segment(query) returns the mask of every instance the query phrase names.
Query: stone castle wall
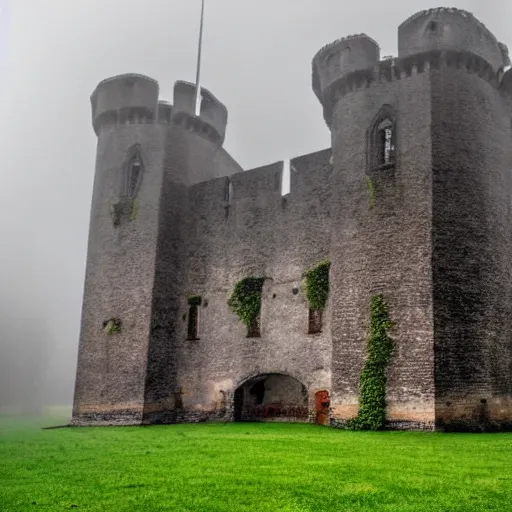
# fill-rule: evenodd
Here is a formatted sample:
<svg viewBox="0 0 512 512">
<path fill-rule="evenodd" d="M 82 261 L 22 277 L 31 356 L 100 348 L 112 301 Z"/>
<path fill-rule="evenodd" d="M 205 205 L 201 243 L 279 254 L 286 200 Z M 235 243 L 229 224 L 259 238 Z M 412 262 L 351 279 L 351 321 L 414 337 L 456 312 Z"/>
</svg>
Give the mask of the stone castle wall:
<svg viewBox="0 0 512 512">
<path fill-rule="evenodd" d="M 313 59 L 313 86 L 332 134 L 332 148 L 291 160 L 291 192 L 282 197 L 282 162 L 244 172 L 223 148 L 228 111 L 209 91 L 204 92 L 199 116 L 194 113 L 194 85 L 178 81 L 173 106 L 158 100 L 158 83 L 140 75 L 125 75 L 101 82 L 92 97 L 93 125 L 99 137 L 74 412 L 75 423 L 138 423 L 234 419 L 237 388 L 246 391 L 258 375 L 279 374 L 293 379 L 307 390 L 307 409 L 293 397 L 298 416 L 287 419 L 315 420 L 315 392 L 330 391 L 330 421 L 339 426 L 358 413 L 359 374 L 364 363 L 372 296 L 382 292 L 390 308 L 396 347 L 389 374 L 387 392 L 389 427 L 428 430 L 455 420 L 512 422 L 511 265 L 512 72 L 506 47 L 469 13 L 455 9 L 432 9 L 414 15 L 398 27 L 398 58 L 380 60 L 379 44 L 364 34 L 343 38 L 322 48 Z M 226 304 L 238 280 L 248 276 L 265 277 L 260 323 L 261 337 L 248 338 L 246 329 Z M 303 288 L 303 273 L 329 256 L 331 260 L 331 291 L 320 334 L 308 335 L 308 307 Z M 135 201 L 120 226 L 112 226 L 110 207 L 118 198 L 127 152 L 139 143 L 146 170 Z M 373 129 L 384 118 L 392 119 L 397 155 L 392 165 L 376 166 Z M 198 339 L 187 340 L 188 297 L 200 295 Z M 114 336 L 105 335 L 101 325 L 109 316 L 122 318 L 123 330 Z"/>
<path fill-rule="evenodd" d="M 232 197 L 226 201 L 227 178 L 197 184 L 191 188 L 189 197 L 188 252 L 187 256 L 188 268 L 186 294 L 181 303 L 180 345 L 177 356 L 179 371 L 178 383 L 183 392 L 183 408 L 211 409 L 223 393 L 231 397 L 241 381 L 258 374 L 281 373 L 293 376 L 314 394 L 315 390 L 328 388 L 330 381 L 330 351 L 331 347 L 329 312 L 325 312 L 323 334 L 308 335 L 308 307 L 302 286 L 302 273 L 329 256 L 330 236 L 330 149 L 292 160 L 291 193 L 281 196 L 282 162 L 231 176 Z M 263 293 L 259 338 L 247 338 L 247 329 L 230 310 L 227 303 L 237 281 L 248 276 L 266 277 Z M 186 340 L 187 297 L 201 295 L 203 300 L 199 318 L 199 340 Z"/>
</svg>

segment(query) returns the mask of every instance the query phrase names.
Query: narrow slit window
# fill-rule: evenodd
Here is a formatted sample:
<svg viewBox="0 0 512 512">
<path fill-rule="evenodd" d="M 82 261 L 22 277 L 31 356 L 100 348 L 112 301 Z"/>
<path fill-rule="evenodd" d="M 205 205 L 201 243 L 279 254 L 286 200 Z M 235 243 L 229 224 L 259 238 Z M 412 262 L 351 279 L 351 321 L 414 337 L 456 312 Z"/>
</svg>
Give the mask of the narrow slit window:
<svg viewBox="0 0 512 512">
<path fill-rule="evenodd" d="M 137 158 L 131 162 L 129 178 L 129 196 L 134 197 L 136 193 L 142 167 L 141 161 Z"/>
<path fill-rule="evenodd" d="M 310 309 L 309 312 L 309 321 L 308 334 L 316 334 L 322 332 L 322 311 L 318 310 Z"/>
<path fill-rule="evenodd" d="M 144 167 L 143 161 L 141 155 L 141 148 L 138 144 L 129 149 L 129 156 L 127 164 L 125 168 L 124 175 L 123 193 L 125 197 L 133 199 L 136 197 L 141 184 Z"/>
<path fill-rule="evenodd" d="M 189 306 L 188 323 L 188 329 L 187 340 L 198 340 L 199 313 L 198 306 L 196 305 Z"/>
<path fill-rule="evenodd" d="M 233 186 L 230 178 L 228 177 L 225 182 L 224 193 L 224 201 L 227 205 L 231 205 L 233 196 Z"/>
</svg>

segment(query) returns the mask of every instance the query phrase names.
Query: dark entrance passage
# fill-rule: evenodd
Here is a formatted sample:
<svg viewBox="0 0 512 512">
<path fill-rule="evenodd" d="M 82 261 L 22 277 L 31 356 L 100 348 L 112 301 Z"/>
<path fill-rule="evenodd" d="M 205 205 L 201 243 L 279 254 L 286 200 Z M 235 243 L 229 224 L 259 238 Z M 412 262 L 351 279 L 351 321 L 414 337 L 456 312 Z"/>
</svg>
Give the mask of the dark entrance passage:
<svg viewBox="0 0 512 512">
<path fill-rule="evenodd" d="M 250 379 L 236 389 L 234 396 L 234 421 L 290 421 L 309 422 L 308 394 L 306 387 L 293 377 L 281 374 L 263 374 Z"/>
</svg>

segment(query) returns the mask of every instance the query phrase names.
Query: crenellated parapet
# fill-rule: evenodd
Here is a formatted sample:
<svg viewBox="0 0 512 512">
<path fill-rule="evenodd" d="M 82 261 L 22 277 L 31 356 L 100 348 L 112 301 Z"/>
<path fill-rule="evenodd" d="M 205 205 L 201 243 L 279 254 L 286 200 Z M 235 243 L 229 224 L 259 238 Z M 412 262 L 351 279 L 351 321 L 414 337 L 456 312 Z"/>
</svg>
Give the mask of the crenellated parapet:
<svg viewBox="0 0 512 512">
<path fill-rule="evenodd" d="M 173 122 L 187 128 L 207 136 L 213 141 L 219 145 L 223 144 L 225 137 L 228 116 L 227 109 L 211 92 L 204 88 L 201 88 L 201 98 L 199 115 L 196 115 L 195 107 L 196 87 L 193 83 L 182 81 L 176 81 L 174 88 L 174 105 Z"/>
<path fill-rule="evenodd" d="M 116 76 L 106 79 L 99 83 L 91 97 L 93 127 L 98 136 L 102 129 L 115 128 L 124 125 L 147 124 L 173 124 L 204 138 L 221 147 L 224 141 L 227 123 L 227 108 L 207 89 L 201 88 L 201 103 L 199 116 L 195 114 L 195 85 L 184 81 L 176 81 L 174 89 L 174 105 L 159 99 L 159 86 L 157 81 L 144 75 L 131 73 Z"/>
<path fill-rule="evenodd" d="M 464 51 L 475 54 L 488 62 L 496 72 L 509 64 L 508 51 L 505 45 L 499 43 L 494 35 L 488 30 L 486 26 L 470 13 L 466 11 L 454 8 L 435 8 L 416 13 L 401 24 L 398 30 L 398 57 L 407 57 L 419 53 L 435 50 Z"/>
<path fill-rule="evenodd" d="M 468 73 L 473 74 L 488 82 L 497 88 L 499 84 L 499 76 L 488 62 L 481 57 L 474 54 L 462 51 L 448 51 L 435 50 L 419 54 L 415 54 L 404 58 L 385 59 L 372 68 L 354 71 L 343 76 L 328 87 L 325 92 L 322 104 L 324 108 L 324 118 L 328 126 L 331 127 L 333 108 L 337 101 L 348 94 L 365 88 L 379 86 L 380 84 L 392 82 L 434 70 L 446 68 L 460 69 Z"/>
<path fill-rule="evenodd" d="M 380 48 L 376 42 L 365 34 L 359 34 L 340 39 L 323 47 L 313 58 L 313 89 L 316 95 L 322 103 L 325 91 L 342 76 L 355 71 L 365 69 L 372 67 L 378 63 L 380 56 Z"/>
<path fill-rule="evenodd" d="M 159 124 L 171 124 L 171 122 L 173 107 L 169 102 L 162 100 L 158 101 L 158 115 L 157 119 Z"/>
<path fill-rule="evenodd" d="M 99 83 L 91 97 L 93 127 L 98 136 L 102 126 L 115 126 L 132 122 L 153 122 L 156 116 L 159 92 L 158 82 L 152 78 L 139 74 L 129 73 L 106 79 Z"/>
<path fill-rule="evenodd" d="M 313 58 L 313 89 L 323 106 L 325 122 L 330 128 L 334 106 L 340 98 L 351 92 L 389 82 L 403 79 L 415 74 L 427 72 L 431 69 L 451 68 L 462 69 L 474 74 L 498 87 L 503 74 L 503 69 L 511 64 L 507 46 L 499 42 L 487 28 L 471 14 L 463 10 L 448 8 L 438 8 L 422 11 L 412 16 L 400 25 L 398 32 L 399 44 L 399 53 L 398 58 L 379 59 L 379 48 L 376 42 L 364 34 L 343 38 L 322 48 Z"/>
</svg>

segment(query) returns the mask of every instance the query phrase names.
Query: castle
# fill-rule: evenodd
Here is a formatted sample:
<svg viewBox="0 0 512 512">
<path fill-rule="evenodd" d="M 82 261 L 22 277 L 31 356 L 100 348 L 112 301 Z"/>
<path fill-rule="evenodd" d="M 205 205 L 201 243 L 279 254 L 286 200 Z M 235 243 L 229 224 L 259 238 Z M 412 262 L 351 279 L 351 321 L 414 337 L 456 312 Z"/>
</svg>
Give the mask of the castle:
<svg viewBox="0 0 512 512">
<path fill-rule="evenodd" d="M 290 194 L 282 195 L 283 161 L 245 172 L 223 148 L 228 110 L 215 96 L 203 88 L 200 115 L 195 114 L 195 85 L 177 81 L 172 105 L 160 99 L 156 80 L 130 73 L 101 81 L 91 97 L 93 126 L 98 139 L 73 416 L 73 425 L 173 423 L 191 421 L 260 419 L 341 424 L 358 414 L 361 371 L 366 359 L 372 297 L 383 296 L 390 311 L 394 349 L 388 368 L 385 394 L 388 428 L 431 430 L 458 420 L 512 422 L 512 72 L 507 49 L 470 12 L 442 7 L 417 13 L 398 26 L 398 57 L 381 59 L 379 45 L 364 33 L 341 39 L 322 48 L 313 59 L 312 85 L 332 134 L 332 148 L 290 160 Z M 328 300 L 319 306 L 309 300 L 303 275 L 328 260 Z M 245 298 L 234 294 L 253 282 L 242 317 L 230 305 Z"/>
</svg>

